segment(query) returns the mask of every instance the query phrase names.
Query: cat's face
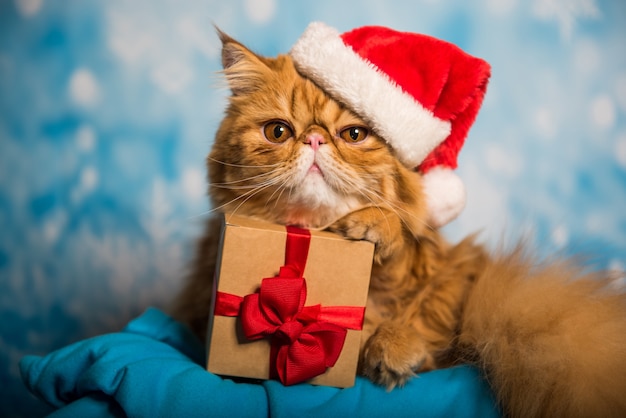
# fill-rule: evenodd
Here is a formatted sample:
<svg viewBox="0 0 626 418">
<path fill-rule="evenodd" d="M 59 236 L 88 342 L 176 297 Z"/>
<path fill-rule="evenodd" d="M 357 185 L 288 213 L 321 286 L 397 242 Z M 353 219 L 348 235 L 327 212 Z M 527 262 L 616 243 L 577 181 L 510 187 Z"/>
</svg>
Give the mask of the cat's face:
<svg viewBox="0 0 626 418">
<path fill-rule="evenodd" d="M 322 227 L 355 210 L 370 205 L 392 207 L 397 206 L 402 199 L 413 199 L 419 186 L 407 183 L 409 177 L 416 177 L 401 165 L 385 142 L 369 129 L 366 123 L 328 96 L 311 82 L 298 74 L 288 56 L 271 59 L 256 56 L 238 43 L 223 35 L 223 60 L 225 71 L 232 93 L 226 115 L 218 131 L 213 149 L 208 158 L 211 193 L 214 207 L 284 224 L 295 224 L 311 228 Z"/>
</svg>

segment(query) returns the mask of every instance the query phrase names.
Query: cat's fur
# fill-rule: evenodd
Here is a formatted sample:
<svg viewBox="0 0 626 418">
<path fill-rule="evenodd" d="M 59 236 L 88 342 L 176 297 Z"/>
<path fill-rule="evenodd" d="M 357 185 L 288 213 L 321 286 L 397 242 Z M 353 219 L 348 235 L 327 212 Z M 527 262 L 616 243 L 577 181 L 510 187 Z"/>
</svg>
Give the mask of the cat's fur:
<svg viewBox="0 0 626 418">
<path fill-rule="evenodd" d="M 534 416 L 593 417 L 626 416 L 626 299 L 623 293 L 611 289 L 609 278 L 585 276 L 569 262 L 536 263 L 520 249 L 508 255 L 491 256 L 471 237 L 454 246 L 426 223 L 427 211 L 419 175 L 403 166 L 383 140 L 372 131 L 364 141 L 352 145 L 339 135 L 345 128 L 368 125 L 296 72 L 289 57 L 266 58 L 256 55 L 221 32 L 224 73 L 233 94 L 207 161 L 210 181 L 210 194 L 214 208 L 281 224 L 295 224 L 311 228 L 327 227 L 350 238 L 370 240 L 377 245 L 365 322 L 360 371 L 374 381 L 390 388 L 402 384 L 417 372 L 470 361 L 482 367 L 504 410 L 509 416 L 528 417 Z M 206 333 L 220 222 L 211 220 L 199 245 L 191 277 L 176 303 L 176 316 L 190 325 L 202 339 Z M 293 130 L 293 136 L 276 144 L 265 139 L 263 128 L 268 121 L 282 121 Z"/>
</svg>

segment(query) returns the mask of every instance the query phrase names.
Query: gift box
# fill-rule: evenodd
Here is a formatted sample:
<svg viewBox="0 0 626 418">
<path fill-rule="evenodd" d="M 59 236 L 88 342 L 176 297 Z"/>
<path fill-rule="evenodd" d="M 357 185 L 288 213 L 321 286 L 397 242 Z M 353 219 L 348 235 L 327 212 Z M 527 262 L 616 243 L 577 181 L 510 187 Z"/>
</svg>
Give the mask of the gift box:
<svg viewBox="0 0 626 418">
<path fill-rule="evenodd" d="M 354 385 L 360 345 L 361 333 L 371 271 L 374 246 L 370 242 L 349 240 L 332 233 L 271 224 L 232 214 L 225 214 L 215 278 L 207 345 L 207 368 L 210 372 L 221 375 L 259 379 L 276 379 L 287 385 L 303 382 L 326 386 L 349 387 Z"/>
</svg>

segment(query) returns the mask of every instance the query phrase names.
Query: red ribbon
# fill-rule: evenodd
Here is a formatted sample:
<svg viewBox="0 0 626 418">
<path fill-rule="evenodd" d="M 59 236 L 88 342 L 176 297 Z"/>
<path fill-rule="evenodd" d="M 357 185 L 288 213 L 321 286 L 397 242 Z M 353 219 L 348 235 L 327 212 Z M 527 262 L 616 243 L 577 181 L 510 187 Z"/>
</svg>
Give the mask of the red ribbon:
<svg viewBox="0 0 626 418">
<path fill-rule="evenodd" d="M 310 242 L 310 232 L 304 229 L 288 226 L 285 256 L 285 265 L 281 267 L 277 277 L 262 279 L 259 292 L 242 297 L 218 291 L 216 297 L 215 315 L 230 316 L 240 316 L 244 333 L 250 341 L 269 337 L 271 342 L 270 361 L 270 378 L 278 378 L 285 386 L 302 382 L 324 373 L 328 367 L 334 366 L 341 352 L 348 329 L 361 330 L 363 325 L 364 307 L 324 307 L 320 305 L 304 306 L 307 294 L 306 281 L 302 276 L 306 263 Z"/>
</svg>

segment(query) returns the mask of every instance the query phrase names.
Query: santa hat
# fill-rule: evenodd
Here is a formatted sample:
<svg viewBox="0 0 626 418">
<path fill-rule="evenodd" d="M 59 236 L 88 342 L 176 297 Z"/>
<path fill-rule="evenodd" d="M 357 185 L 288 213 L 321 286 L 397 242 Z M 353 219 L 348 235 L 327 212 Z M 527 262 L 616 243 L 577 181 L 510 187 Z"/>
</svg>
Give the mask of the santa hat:
<svg viewBox="0 0 626 418">
<path fill-rule="evenodd" d="M 330 95 L 367 121 L 375 132 L 387 141 L 398 157 L 407 167 L 414 168 L 423 175 L 432 223 L 436 226 L 441 226 L 457 216 L 464 207 L 465 197 L 463 183 L 451 170 L 457 167 L 457 156 L 482 103 L 490 73 L 489 64 L 464 52 L 453 44 L 425 35 L 397 31 L 377 26 L 362 27 L 343 34 L 322 23 L 316 22 L 311 24 L 289 52 L 298 71 L 313 81 Z"/>
</svg>

